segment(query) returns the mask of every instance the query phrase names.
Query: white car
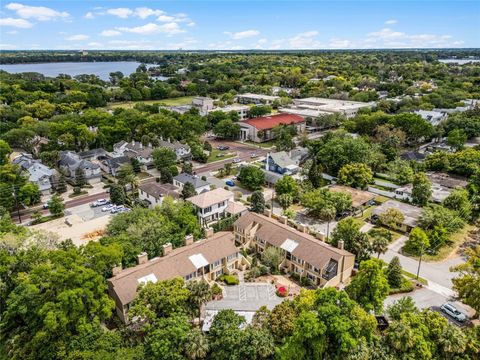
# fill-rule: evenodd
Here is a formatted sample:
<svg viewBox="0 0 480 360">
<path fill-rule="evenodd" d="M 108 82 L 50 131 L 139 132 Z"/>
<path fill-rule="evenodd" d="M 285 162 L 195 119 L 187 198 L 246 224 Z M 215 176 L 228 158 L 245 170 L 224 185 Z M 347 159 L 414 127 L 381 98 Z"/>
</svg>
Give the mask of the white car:
<svg viewBox="0 0 480 360">
<path fill-rule="evenodd" d="M 103 212 L 108 212 L 112 210 L 115 206 L 116 205 L 110 204 L 105 206 L 100 210 Z"/>
<path fill-rule="evenodd" d="M 235 158 L 234 160 L 233 158 L 233 163 L 240 163 L 242 160 L 239 158 Z"/>
<path fill-rule="evenodd" d="M 112 214 L 124 212 L 126 209 L 127 208 L 123 205 L 118 205 L 116 206 L 110 211 Z"/>
<path fill-rule="evenodd" d="M 450 316 L 456 320 L 460 322 L 464 322 L 466 320 L 466 316 L 463 313 L 456 309 L 456 307 L 451 304 L 447 303 L 445 303 L 440 308 L 442 312 Z"/>
<path fill-rule="evenodd" d="M 106 199 L 102 198 L 97 200 L 91 204 L 92 207 L 96 207 L 106 205 L 110 202 Z"/>
<path fill-rule="evenodd" d="M 250 157 L 253 158 L 255 158 L 259 156 L 255 153 L 251 153 Z"/>
</svg>

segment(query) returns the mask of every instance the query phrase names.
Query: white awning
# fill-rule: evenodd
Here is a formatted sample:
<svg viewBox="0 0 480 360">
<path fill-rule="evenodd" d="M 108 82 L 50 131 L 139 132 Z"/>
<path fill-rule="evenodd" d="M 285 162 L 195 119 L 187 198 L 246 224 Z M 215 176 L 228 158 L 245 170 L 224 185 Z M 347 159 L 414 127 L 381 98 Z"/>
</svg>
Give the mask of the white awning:
<svg viewBox="0 0 480 360">
<path fill-rule="evenodd" d="M 197 254 L 190 256 L 189 259 L 196 268 L 197 269 L 209 265 L 209 263 L 202 254 Z"/>
<path fill-rule="evenodd" d="M 298 243 L 293 240 L 289 239 L 287 239 L 280 247 L 284 250 L 285 250 L 291 253 L 298 245 Z"/>
<path fill-rule="evenodd" d="M 140 284 L 146 284 L 148 282 L 156 283 L 157 281 L 157 280 L 156 276 L 152 273 L 138 279 L 137 282 Z"/>
</svg>

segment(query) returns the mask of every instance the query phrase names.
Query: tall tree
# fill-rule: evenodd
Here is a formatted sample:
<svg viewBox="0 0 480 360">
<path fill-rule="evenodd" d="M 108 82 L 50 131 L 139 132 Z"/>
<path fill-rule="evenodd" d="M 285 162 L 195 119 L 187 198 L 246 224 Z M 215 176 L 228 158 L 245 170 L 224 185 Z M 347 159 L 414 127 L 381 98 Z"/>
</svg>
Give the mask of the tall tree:
<svg viewBox="0 0 480 360">
<path fill-rule="evenodd" d="M 425 173 L 419 173 L 414 176 L 413 182 L 412 193 L 412 200 L 415 205 L 423 206 L 427 204 L 432 194 L 432 185 Z"/>
<path fill-rule="evenodd" d="M 260 190 L 263 185 L 264 185 L 265 181 L 265 175 L 263 171 L 257 167 L 252 165 L 248 165 L 241 168 L 239 173 L 238 178 L 241 182 L 247 189 L 254 190 Z"/>
<path fill-rule="evenodd" d="M 356 188 L 365 189 L 367 188 L 369 184 L 373 182 L 373 174 L 370 168 L 366 164 L 358 163 L 351 163 L 343 166 L 340 170 L 338 174 L 339 183 Z"/>
<path fill-rule="evenodd" d="M 75 185 L 78 187 L 82 187 L 86 185 L 85 171 L 80 167 L 78 167 L 75 171 Z"/>
<path fill-rule="evenodd" d="M 353 218 L 349 217 L 339 221 L 332 235 L 331 240 L 332 245 L 337 246 L 340 241 L 344 241 L 344 247 L 346 250 L 356 254 L 357 258 L 361 260 L 369 257 L 368 252 L 369 246 L 369 242 L 368 238 L 365 234 L 360 231 L 360 226 L 355 222 Z"/>
<path fill-rule="evenodd" d="M 126 196 L 125 191 L 123 187 L 117 184 L 111 184 L 110 187 L 110 199 L 113 204 L 118 205 L 122 205 L 124 204 L 126 200 Z"/>
<path fill-rule="evenodd" d="M 387 276 L 388 282 L 391 288 L 397 289 L 401 287 L 403 279 L 402 270 L 402 268 L 398 256 L 394 256 L 396 257 L 393 257 L 388 266 L 387 271 Z"/>
<path fill-rule="evenodd" d="M 389 292 L 389 285 L 382 267 L 382 263 L 377 260 L 374 259 L 361 262 L 360 269 L 346 289 L 347 292 L 352 299 L 356 301 L 367 311 L 373 310 L 378 314 L 383 308 L 383 303 Z"/>
<path fill-rule="evenodd" d="M 480 246 L 476 246 L 475 248 L 468 249 L 466 250 L 467 260 L 465 263 L 455 266 L 451 270 L 459 273 L 459 275 L 452 280 L 454 289 L 457 291 L 459 299 L 473 308 L 477 313 L 480 313 Z"/>
<path fill-rule="evenodd" d="M 370 246 L 371 244 L 371 250 L 375 253 L 377 253 L 377 258 L 379 258 L 380 254 L 384 254 L 387 250 L 390 243 L 392 239 L 392 234 L 388 230 L 379 228 L 381 229 L 372 229 L 368 234 L 371 239 Z"/>
<path fill-rule="evenodd" d="M 258 190 L 252 193 L 251 198 L 251 211 L 258 213 L 263 214 L 265 210 L 265 199 L 262 191 Z"/>
<path fill-rule="evenodd" d="M 197 194 L 194 185 L 190 182 L 186 182 L 181 192 L 183 200 L 196 195 Z"/>
<path fill-rule="evenodd" d="M 58 194 L 54 194 L 48 203 L 48 207 L 50 212 L 53 216 L 58 216 L 63 215 L 65 207 L 63 200 Z"/>
</svg>

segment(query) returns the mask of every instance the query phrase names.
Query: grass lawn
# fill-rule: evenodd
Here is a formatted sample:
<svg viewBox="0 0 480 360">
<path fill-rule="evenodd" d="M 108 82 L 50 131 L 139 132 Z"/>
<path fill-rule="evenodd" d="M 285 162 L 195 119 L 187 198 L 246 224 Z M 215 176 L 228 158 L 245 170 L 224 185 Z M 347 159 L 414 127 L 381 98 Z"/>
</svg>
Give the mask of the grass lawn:
<svg viewBox="0 0 480 360">
<path fill-rule="evenodd" d="M 416 275 L 406 271 L 402 269 L 402 274 L 408 278 L 413 280 L 417 280 L 416 277 Z M 428 281 L 425 279 L 421 277 L 419 277 L 418 280 L 418 282 L 422 283 L 424 285 L 428 285 Z"/>
<path fill-rule="evenodd" d="M 150 178 L 153 176 L 150 174 L 145 172 L 141 172 L 137 174 L 137 175 L 139 179 L 139 180 L 148 179 L 146 178 Z"/>
<path fill-rule="evenodd" d="M 389 184 L 397 186 L 399 186 L 399 185 L 394 183 L 390 180 L 388 180 L 378 177 L 374 177 L 374 180 L 376 180 Z"/>
<path fill-rule="evenodd" d="M 192 96 L 186 96 L 184 97 L 173 98 L 158 100 L 131 101 L 119 102 L 109 103 L 106 108 L 111 109 L 120 108 L 124 108 L 128 109 L 133 108 L 135 104 L 139 103 L 148 104 L 146 105 L 156 104 L 168 106 L 172 106 L 185 105 L 191 104 L 194 97 Z"/>
<path fill-rule="evenodd" d="M 74 193 L 68 195 L 69 198 L 74 198 L 82 195 L 86 195 L 89 193 L 86 191 L 81 191 L 81 192 L 76 194 Z"/>
<path fill-rule="evenodd" d="M 226 151 L 222 151 L 214 148 L 210 153 L 210 154 L 207 160 L 207 163 L 211 163 L 211 162 L 223 160 L 235 157 L 237 155 L 234 153 L 230 153 Z M 222 157 L 218 157 L 219 154 L 224 154 L 224 156 Z"/>
<path fill-rule="evenodd" d="M 425 255 L 423 258 L 424 261 L 428 261 L 432 262 L 444 260 L 457 250 L 458 247 L 465 241 L 467 237 L 469 232 L 474 229 L 474 226 L 467 224 L 463 229 L 456 233 L 451 236 L 452 244 L 444 247 L 439 250 L 437 254 L 433 255 Z"/>
<path fill-rule="evenodd" d="M 376 196 L 374 200 L 379 203 L 383 203 L 389 200 L 390 200 L 390 198 L 383 196 L 379 195 L 377 196 Z"/>
<path fill-rule="evenodd" d="M 271 140 L 269 141 L 268 141 L 260 143 L 256 143 L 252 141 L 245 141 L 246 144 L 253 146 L 264 148 L 270 148 L 274 146 L 275 145 L 275 141 Z"/>
</svg>

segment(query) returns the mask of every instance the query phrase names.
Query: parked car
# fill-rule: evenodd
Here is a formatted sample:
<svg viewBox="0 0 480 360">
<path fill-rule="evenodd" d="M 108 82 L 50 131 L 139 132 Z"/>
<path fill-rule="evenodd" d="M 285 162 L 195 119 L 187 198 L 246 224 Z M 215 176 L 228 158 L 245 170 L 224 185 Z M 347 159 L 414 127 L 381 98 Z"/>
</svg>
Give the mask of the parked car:
<svg viewBox="0 0 480 360">
<path fill-rule="evenodd" d="M 226 155 L 222 153 L 220 153 L 215 156 L 219 157 L 223 157 Z"/>
<path fill-rule="evenodd" d="M 110 211 L 112 214 L 124 212 L 127 208 L 123 205 L 118 205 Z"/>
<path fill-rule="evenodd" d="M 109 212 L 116 206 L 112 204 L 109 204 L 105 206 L 100 210 L 103 212 Z"/>
<path fill-rule="evenodd" d="M 461 312 L 454 306 L 452 304 L 446 303 L 445 303 L 440 308 L 442 312 L 450 316 L 456 320 L 456 321 L 463 322 L 466 320 L 466 315 Z"/>
<path fill-rule="evenodd" d="M 91 204 L 90 206 L 93 207 L 97 207 L 109 204 L 109 201 L 107 199 L 101 198 L 103 199 L 99 199 L 92 203 Z"/>
<path fill-rule="evenodd" d="M 221 145 L 217 147 L 217 149 L 222 151 L 227 150 L 231 147 L 225 145 Z"/>
<path fill-rule="evenodd" d="M 49 208 L 49 204 L 47 203 L 45 203 L 42 205 L 43 209 L 48 209 Z"/>
<path fill-rule="evenodd" d="M 255 153 L 251 153 L 250 157 L 253 158 L 255 158 L 259 156 Z"/>
<path fill-rule="evenodd" d="M 227 180 L 226 179 L 225 184 L 232 187 L 236 185 L 235 184 L 234 181 L 229 179 L 230 180 Z"/>
<path fill-rule="evenodd" d="M 242 160 L 239 158 L 235 158 L 234 160 L 233 158 L 233 163 L 240 163 Z"/>
</svg>

